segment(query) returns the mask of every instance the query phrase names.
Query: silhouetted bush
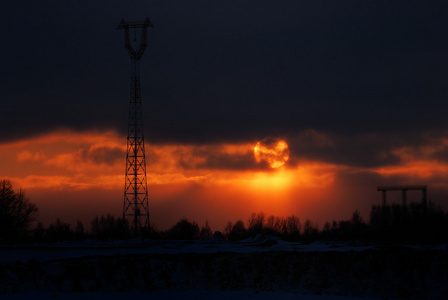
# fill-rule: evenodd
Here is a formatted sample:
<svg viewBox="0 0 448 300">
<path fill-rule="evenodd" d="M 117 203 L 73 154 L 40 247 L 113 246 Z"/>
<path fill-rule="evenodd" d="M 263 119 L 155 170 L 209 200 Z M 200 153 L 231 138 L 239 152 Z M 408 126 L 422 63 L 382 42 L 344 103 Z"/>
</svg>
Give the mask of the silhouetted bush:
<svg viewBox="0 0 448 300">
<path fill-rule="evenodd" d="M 149 239 L 159 239 L 163 238 L 163 236 L 162 232 L 158 231 L 156 227 L 152 224 L 149 224 L 151 225 L 145 228 L 142 228 L 140 233 L 141 235 L 142 236 Z"/>
<path fill-rule="evenodd" d="M 38 222 L 37 226 L 31 231 L 31 241 L 37 242 L 45 240 L 44 239 L 46 230 L 44 227 L 42 222 Z"/>
<path fill-rule="evenodd" d="M 108 213 L 106 216 L 102 216 L 100 217 L 96 216 L 91 222 L 91 233 L 92 237 L 99 239 L 105 240 L 110 239 L 125 239 L 130 238 L 130 230 L 129 223 L 126 219 L 120 218 L 116 218 Z"/>
<path fill-rule="evenodd" d="M 50 224 L 49 228 L 46 230 L 45 235 L 45 240 L 52 242 L 61 241 L 65 241 L 72 240 L 73 236 L 73 232 L 71 231 L 70 226 L 68 223 L 63 222 L 58 218 L 55 223 Z"/>
<path fill-rule="evenodd" d="M 313 222 L 309 220 L 306 220 L 304 224 L 303 230 L 303 234 L 302 239 L 307 242 L 310 242 L 315 240 L 318 238 L 318 234 L 319 232 L 317 226 L 313 224 Z"/>
<path fill-rule="evenodd" d="M 227 236 L 228 239 L 233 241 L 240 240 L 244 239 L 248 237 L 248 233 L 242 220 L 238 220 L 232 227 L 230 231 Z"/>
<path fill-rule="evenodd" d="M 351 219 L 346 221 L 333 222 L 331 229 L 329 229 L 329 224 L 327 225 L 325 231 L 324 229 L 322 233 L 326 238 L 331 237 L 332 239 L 345 240 L 345 241 L 350 240 L 359 240 L 366 239 L 369 235 L 369 230 L 367 224 L 363 220 L 358 210 L 356 210 L 353 214 Z"/>
<path fill-rule="evenodd" d="M 193 221 L 191 223 L 188 219 L 184 218 L 180 220 L 179 220 L 176 225 L 175 225 L 170 229 L 168 231 L 168 237 L 172 239 L 179 239 L 190 240 L 195 239 L 199 237 L 199 231 L 200 233 L 199 227 L 197 223 Z"/>
<path fill-rule="evenodd" d="M 74 235 L 74 239 L 78 241 L 82 241 L 82 240 L 86 239 L 87 233 L 85 232 L 83 223 L 79 220 L 78 219 L 76 226 L 75 225 Z"/>
<path fill-rule="evenodd" d="M 370 216 L 370 223 L 369 227 L 371 234 L 370 238 L 378 241 L 390 243 L 402 242 L 433 243 L 448 242 L 447 232 L 448 228 L 448 216 L 438 207 L 433 206 L 431 202 L 426 209 L 420 204 L 411 203 L 411 205 L 406 207 L 399 205 L 395 205 L 383 207 L 373 207 Z"/>
<path fill-rule="evenodd" d="M 331 223 L 327 221 L 324 225 L 322 230 L 321 233 L 321 238 L 324 240 L 329 240 L 333 238 L 332 233 L 332 228 Z"/>
</svg>

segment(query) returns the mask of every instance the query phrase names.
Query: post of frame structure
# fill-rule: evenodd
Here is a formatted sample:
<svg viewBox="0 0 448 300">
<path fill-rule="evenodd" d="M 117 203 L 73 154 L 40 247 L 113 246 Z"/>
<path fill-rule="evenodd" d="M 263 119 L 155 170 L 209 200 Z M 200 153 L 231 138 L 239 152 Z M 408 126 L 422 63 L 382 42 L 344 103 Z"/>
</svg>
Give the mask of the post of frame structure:
<svg viewBox="0 0 448 300">
<path fill-rule="evenodd" d="M 401 191 L 402 193 L 402 205 L 403 209 L 405 209 L 407 204 L 407 198 L 406 194 L 408 190 L 421 190 L 422 192 L 422 199 L 421 206 L 424 211 L 426 211 L 427 207 L 427 186 L 423 185 L 404 185 L 400 186 L 379 186 L 377 187 L 377 191 L 382 191 L 382 205 L 384 209 L 386 206 L 386 192 L 389 191 Z"/>
<path fill-rule="evenodd" d="M 143 120 L 142 103 L 140 87 L 139 62 L 147 46 L 147 31 L 148 27 L 154 27 L 148 17 L 144 22 L 126 22 L 123 18 L 116 29 L 124 29 L 124 35 L 125 47 L 131 59 L 132 67 L 128 123 L 125 181 L 123 209 L 123 218 L 132 217 L 132 227 L 136 236 L 141 229 L 149 227 L 149 213 L 145 150 L 144 139 Z M 137 29 L 141 30 L 140 44 L 137 49 L 133 48 L 130 38 L 130 29 L 134 30 L 135 36 Z"/>
</svg>

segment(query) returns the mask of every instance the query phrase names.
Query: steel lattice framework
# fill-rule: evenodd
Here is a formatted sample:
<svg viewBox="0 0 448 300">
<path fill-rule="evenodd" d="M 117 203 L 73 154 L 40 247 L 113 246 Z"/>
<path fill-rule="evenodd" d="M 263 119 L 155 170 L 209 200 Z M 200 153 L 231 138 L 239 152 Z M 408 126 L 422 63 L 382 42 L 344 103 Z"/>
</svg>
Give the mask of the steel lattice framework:
<svg viewBox="0 0 448 300">
<path fill-rule="evenodd" d="M 147 27 L 154 27 L 148 17 L 144 22 L 126 22 L 122 19 L 117 29 L 124 29 L 125 35 L 125 46 L 130 56 L 133 68 L 131 78 L 130 95 L 127 143 L 125 183 L 124 193 L 123 218 L 129 217 L 133 217 L 131 228 L 134 228 L 136 234 L 140 229 L 149 227 L 149 217 L 148 196 L 145 152 L 143 122 L 141 93 L 140 88 L 139 62 L 142 57 L 147 45 Z M 141 38 L 139 47 L 135 50 L 131 45 L 129 29 L 141 29 Z"/>
</svg>

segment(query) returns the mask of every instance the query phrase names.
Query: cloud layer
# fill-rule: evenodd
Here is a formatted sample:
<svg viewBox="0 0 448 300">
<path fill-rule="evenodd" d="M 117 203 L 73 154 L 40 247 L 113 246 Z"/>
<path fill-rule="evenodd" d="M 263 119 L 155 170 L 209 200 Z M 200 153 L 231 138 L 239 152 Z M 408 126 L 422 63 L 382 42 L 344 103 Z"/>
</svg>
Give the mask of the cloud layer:
<svg viewBox="0 0 448 300">
<path fill-rule="evenodd" d="M 162 228 L 170 226 L 181 217 L 188 217 L 204 223 L 206 218 L 219 230 L 227 221 L 245 218 L 253 212 L 263 211 L 268 214 L 287 215 L 292 213 L 304 218 L 309 218 L 321 224 L 326 221 L 348 218 L 355 209 L 359 209 L 366 219 L 372 205 L 380 203 L 381 198 L 375 187 L 379 185 L 424 184 L 429 186 L 429 197 L 438 205 L 446 206 L 445 200 L 448 193 L 448 163 L 444 154 L 448 145 L 447 139 L 432 136 L 407 145 L 399 143 L 387 150 L 395 159 L 380 159 L 374 163 L 356 163 L 342 155 L 348 140 L 313 130 L 298 133 L 295 140 L 290 139 L 291 159 L 283 166 L 276 169 L 257 163 L 253 153 L 255 143 L 214 144 L 206 145 L 171 144 L 147 144 L 147 166 L 152 222 Z M 121 213 L 124 178 L 125 137 L 113 132 L 90 132 L 58 131 L 30 139 L 0 144 L 0 177 L 11 179 L 15 187 L 21 187 L 41 209 L 41 219 L 45 222 L 52 222 L 57 210 L 57 216 L 74 223 L 77 218 L 87 221 L 95 213 Z M 88 204 L 89 199 L 94 202 L 92 210 Z M 408 199 L 419 202 L 418 196 Z M 83 203 L 83 208 L 74 208 Z"/>
</svg>

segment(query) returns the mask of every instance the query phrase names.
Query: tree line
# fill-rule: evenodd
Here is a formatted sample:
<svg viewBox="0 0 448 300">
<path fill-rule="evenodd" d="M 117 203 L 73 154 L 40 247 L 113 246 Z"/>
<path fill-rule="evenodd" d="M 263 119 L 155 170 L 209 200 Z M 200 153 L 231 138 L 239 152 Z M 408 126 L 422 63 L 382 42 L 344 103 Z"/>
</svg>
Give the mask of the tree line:
<svg viewBox="0 0 448 300">
<path fill-rule="evenodd" d="M 215 235 L 219 238 L 235 241 L 246 239 L 255 235 L 274 236 L 289 241 L 311 242 L 317 240 L 349 241 L 354 240 L 393 243 L 409 242 L 416 243 L 443 243 L 448 242 L 448 214 L 431 204 L 425 210 L 421 205 L 413 204 L 408 207 L 397 205 L 382 207 L 373 207 L 370 213 L 369 220 L 365 221 L 356 209 L 349 220 L 326 222 L 320 230 L 316 224 L 309 220 L 301 221 L 298 217 L 293 215 L 286 217 L 269 216 L 262 212 L 251 214 L 247 220 L 238 220 L 234 222 L 228 222 L 221 232 L 214 233 L 207 222 L 202 226 L 185 218 L 180 219 L 176 224 L 167 230 L 158 230 L 154 226 L 141 230 L 140 236 L 153 239 L 172 239 L 179 240 L 210 239 Z M 135 237 L 134 232 L 130 227 L 128 220 L 110 215 L 102 216 L 96 216 L 87 227 L 80 220 L 73 226 L 58 219 L 45 228 L 41 222 L 37 222 L 37 216 L 38 210 L 35 204 L 31 203 L 22 190 L 15 192 L 9 180 L 0 180 L 0 243 L 35 242 L 80 241 L 88 239 L 110 240 L 121 239 L 127 239 Z M 37 223 L 34 227 L 30 225 Z"/>
</svg>

